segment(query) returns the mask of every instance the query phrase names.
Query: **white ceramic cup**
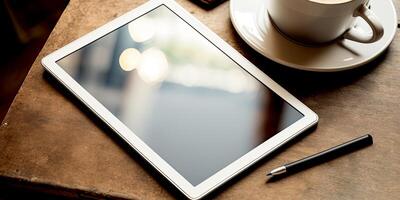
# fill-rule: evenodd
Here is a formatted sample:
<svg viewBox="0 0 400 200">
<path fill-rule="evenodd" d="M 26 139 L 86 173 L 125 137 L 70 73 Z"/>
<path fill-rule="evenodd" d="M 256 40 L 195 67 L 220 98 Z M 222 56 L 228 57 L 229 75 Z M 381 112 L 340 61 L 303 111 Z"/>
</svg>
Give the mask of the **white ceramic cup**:
<svg viewBox="0 0 400 200">
<path fill-rule="evenodd" d="M 295 40 L 304 43 L 323 43 L 335 40 L 340 37 L 362 43 L 371 43 L 377 41 L 383 36 L 384 30 L 382 25 L 376 16 L 368 7 L 368 0 L 267 0 L 269 4 L 268 7 L 268 13 L 271 19 L 277 28 L 286 35 Z M 355 27 L 355 18 L 360 17 L 368 23 L 372 31 L 368 30 L 363 30 L 359 27 Z"/>
</svg>

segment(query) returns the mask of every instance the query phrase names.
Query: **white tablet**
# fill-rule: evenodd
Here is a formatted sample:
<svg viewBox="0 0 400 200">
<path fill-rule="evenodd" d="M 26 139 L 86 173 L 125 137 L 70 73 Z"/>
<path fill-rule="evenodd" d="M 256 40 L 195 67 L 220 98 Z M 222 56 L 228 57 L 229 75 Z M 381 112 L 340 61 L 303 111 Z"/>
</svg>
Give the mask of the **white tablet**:
<svg viewBox="0 0 400 200">
<path fill-rule="evenodd" d="M 317 115 L 281 87 L 176 3 L 168 0 L 158 0 L 149 2 L 129 12 L 43 58 L 42 65 L 67 88 L 174 185 L 188 197 L 192 199 L 198 199 L 210 192 L 283 144 L 318 122 Z"/>
</svg>

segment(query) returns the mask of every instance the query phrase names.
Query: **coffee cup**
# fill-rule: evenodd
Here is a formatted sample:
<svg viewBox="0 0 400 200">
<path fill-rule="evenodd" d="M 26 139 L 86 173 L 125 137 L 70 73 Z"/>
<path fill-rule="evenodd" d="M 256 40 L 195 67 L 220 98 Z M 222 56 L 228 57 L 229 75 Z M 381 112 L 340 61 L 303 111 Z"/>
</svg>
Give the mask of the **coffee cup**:
<svg viewBox="0 0 400 200">
<path fill-rule="evenodd" d="M 269 4 L 268 7 L 268 13 L 274 25 L 284 34 L 294 40 L 303 43 L 309 44 L 330 42 L 340 37 L 362 43 L 372 43 L 377 41 L 383 36 L 384 30 L 382 25 L 376 16 L 368 7 L 369 0 L 267 0 Z M 362 28 L 355 26 L 355 21 L 358 16 L 367 22 L 371 30 L 363 30 Z"/>
</svg>

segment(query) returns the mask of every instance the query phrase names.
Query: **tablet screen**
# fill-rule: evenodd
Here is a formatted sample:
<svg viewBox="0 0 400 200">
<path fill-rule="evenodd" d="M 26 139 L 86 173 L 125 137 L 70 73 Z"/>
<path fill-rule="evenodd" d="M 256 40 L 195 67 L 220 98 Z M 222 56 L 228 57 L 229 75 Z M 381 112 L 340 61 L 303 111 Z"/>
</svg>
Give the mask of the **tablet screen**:
<svg viewBox="0 0 400 200">
<path fill-rule="evenodd" d="M 290 105 L 247 72 L 191 26 L 168 8 L 162 5 L 67 56 L 57 62 L 66 72 L 129 128 L 155 152 L 195 187 L 200 183 L 256 147 L 280 131 L 301 119 L 304 115 Z"/>
</svg>

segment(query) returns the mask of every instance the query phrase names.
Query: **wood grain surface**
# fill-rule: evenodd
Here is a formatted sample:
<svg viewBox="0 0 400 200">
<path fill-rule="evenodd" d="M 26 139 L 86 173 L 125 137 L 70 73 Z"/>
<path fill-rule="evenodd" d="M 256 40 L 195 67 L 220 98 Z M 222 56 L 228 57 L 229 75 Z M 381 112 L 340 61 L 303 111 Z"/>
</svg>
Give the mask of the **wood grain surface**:
<svg viewBox="0 0 400 200">
<path fill-rule="evenodd" d="M 299 138 L 245 172 L 208 197 L 220 199 L 398 199 L 400 194 L 400 38 L 398 34 L 389 49 L 375 61 L 355 70 L 336 73 L 313 73 L 294 70 L 274 63 L 262 57 L 244 43 L 234 30 L 229 19 L 229 1 L 212 10 L 206 11 L 185 0 L 178 0 L 179 3 L 257 66 L 292 93 L 319 115 L 320 119 L 318 127 Z M 0 128 L 0 183 L 19 187 L 39 189 L 46 192 L 72 197 L 90 197 L 101 198 L 108 197 L 124 199 L 170 199 L 183 197 L 170 184 L 122 142 L 95 117 L 51 78 L 45 74 L 40 62 L 42 57 L 74 40 L 114 18 L 140 5 L 145 0 L 105 0 L 72 0 L 69 4 L 41 52 L 34 63 L 25 81 Z M 365 133 L 371 133 L 374 138 L 374 145 L 321 165 L 274 182 L 266 182 L 265 173 L 275 167 L 351 139 Z"/>
</svg>

